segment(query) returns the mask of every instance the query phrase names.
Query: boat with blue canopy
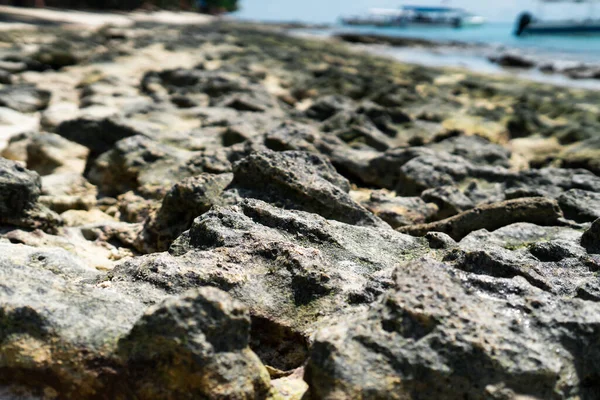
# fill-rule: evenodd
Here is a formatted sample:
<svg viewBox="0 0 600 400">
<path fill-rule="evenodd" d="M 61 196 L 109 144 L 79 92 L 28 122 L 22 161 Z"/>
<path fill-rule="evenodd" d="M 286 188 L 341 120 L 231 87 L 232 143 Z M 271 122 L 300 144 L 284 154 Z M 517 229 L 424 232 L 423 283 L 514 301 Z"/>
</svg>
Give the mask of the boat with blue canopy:
<svg viewBox="0 0 600 400">
<path fill-rule="evenodd" d="M 390 27 L 394 26 L 398 27 L 417 26 L 449 26 L 457 28 L 482 25 L 486 22 L 485 18 L 468 12 L 462 8 L 427 6 L 406 5 L 396 9 L 371 9 L 367 15 L 363 16 L 342 17 L 341 22 L 346 25 L 363 26 L 385 26 Z"/>
</svg>

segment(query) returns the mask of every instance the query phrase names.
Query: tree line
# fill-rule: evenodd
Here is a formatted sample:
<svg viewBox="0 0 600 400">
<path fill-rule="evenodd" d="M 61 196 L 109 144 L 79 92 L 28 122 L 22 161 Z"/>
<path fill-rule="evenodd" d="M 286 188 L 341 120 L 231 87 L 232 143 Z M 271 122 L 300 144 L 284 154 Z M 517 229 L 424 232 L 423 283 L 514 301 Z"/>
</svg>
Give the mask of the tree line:
<svg viewBox="0 0 600 400">
<path fill-rule="evenodd" d="M 147 7 L 155 7 L 165 9 L 175 9 L 196 10 L 202 12 L 215 14 L 234 11 L 238 9 L 238 0 L 7 0 L 0 0 L 0 4 L 7 4 L 16 6 L 31 7 L 43 7 L 45 6 L 63 8 L 88 9 L 101 9 L 132 10 Z"/>
</svg>

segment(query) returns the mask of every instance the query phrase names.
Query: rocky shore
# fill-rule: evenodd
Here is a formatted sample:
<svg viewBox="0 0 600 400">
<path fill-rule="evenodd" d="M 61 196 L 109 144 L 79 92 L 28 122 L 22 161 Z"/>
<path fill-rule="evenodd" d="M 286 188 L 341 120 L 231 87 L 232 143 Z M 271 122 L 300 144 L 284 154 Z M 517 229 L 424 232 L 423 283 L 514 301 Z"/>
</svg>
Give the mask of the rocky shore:
<svg viewBox="0 0 600 400">
<path fill-rule="evenodd" d="M 600 94 L 464 72 L 405 65 L 356 51 L 333 41 L 292 38 L 271 27 L 219 22 L 195 27 L 138 23 L 122 28 L 78 29 L 54 27 L 0 32 L 0 398 L 13 399 L 599 399 L 600 386 Z"/>
<path fill-rule="evenodd" d="M 558 75 L 575 81 L 588 80 L 600 80 L 600 64 L 592 62 L 581 62 L 567 61 L 548 55 L 532 55 L 516 49 L 509 49 L 502 46 L 494 46 L 482 43 L 470 43 L 449 40 L 439 41 L 408 37 L 363 33 L 342 32 L 332 35 L 338 40 L 349 43 L 363 45 L 381 45 L 393 48 L 407 48 L 434 51 L 444 50 L 459 57 L 463 53 L 471 57 L 476 56 L 509 71 L 534 71 L 549 76 Z"/>
</svg>

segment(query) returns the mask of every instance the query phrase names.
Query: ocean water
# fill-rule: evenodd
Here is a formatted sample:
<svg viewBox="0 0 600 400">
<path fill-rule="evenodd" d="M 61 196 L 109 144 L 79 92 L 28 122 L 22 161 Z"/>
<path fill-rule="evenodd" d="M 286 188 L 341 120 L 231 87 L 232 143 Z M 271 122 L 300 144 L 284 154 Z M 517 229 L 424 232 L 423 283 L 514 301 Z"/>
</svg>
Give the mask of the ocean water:
<svg viewBox="0 0 600 400">
<path fill-rule="evenodd" d="M 489 23 L 483 26 L 458 29 L 447 27 L 419 27 L 397 28 L 355 27 L 336 26 L 331 29 L 335 32 L 355 32 L 372 33 L 385 35 L 427 39 L 437 41 L 457 41 L 474 44 L 483 44 L 500 50 L 505 49 L 509 50 L 513 49 L 521 53 L 553 59 L 555 62 L 557 57 L 562 61 L 577 61 L 593 63 L 600 63 L 600 35 L 530 36 L 516 37 L 513 33 L 515 24 L 507 23 Z"/>
</svg>

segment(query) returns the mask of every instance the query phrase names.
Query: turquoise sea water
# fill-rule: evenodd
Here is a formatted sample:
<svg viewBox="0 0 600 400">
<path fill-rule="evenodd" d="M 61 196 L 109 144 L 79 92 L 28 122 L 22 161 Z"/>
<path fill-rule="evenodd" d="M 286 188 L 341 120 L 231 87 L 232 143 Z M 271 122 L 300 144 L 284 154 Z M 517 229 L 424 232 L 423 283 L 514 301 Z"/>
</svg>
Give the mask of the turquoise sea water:
<svg viewBox="0 0 600 400">
<path fill-rule="evenodd" d="M 498 47 L 505 47 L 509 49 L 517 49 L 525 54 L 530 53 L 534 55 L 563 57 L 568 60 L 579 60 L 585 62 L 600 62 L 600 35 L 590 36 L 573 35 L 561 36 L 533 36 L 517 37 L 513 35 L 514 25 L 509 23 L 490 23 L 483 26 L 458 29 L 442 27 L 417 27 L 401 28 L 349 27 L 337 26 L 332 29 L 336 31 L 357 31 L 367 33 L 373 33 L 385 35 L 420 38 L 438 41 L 459 41 L 469 43 L 478 43 Z"/>
</svg>

